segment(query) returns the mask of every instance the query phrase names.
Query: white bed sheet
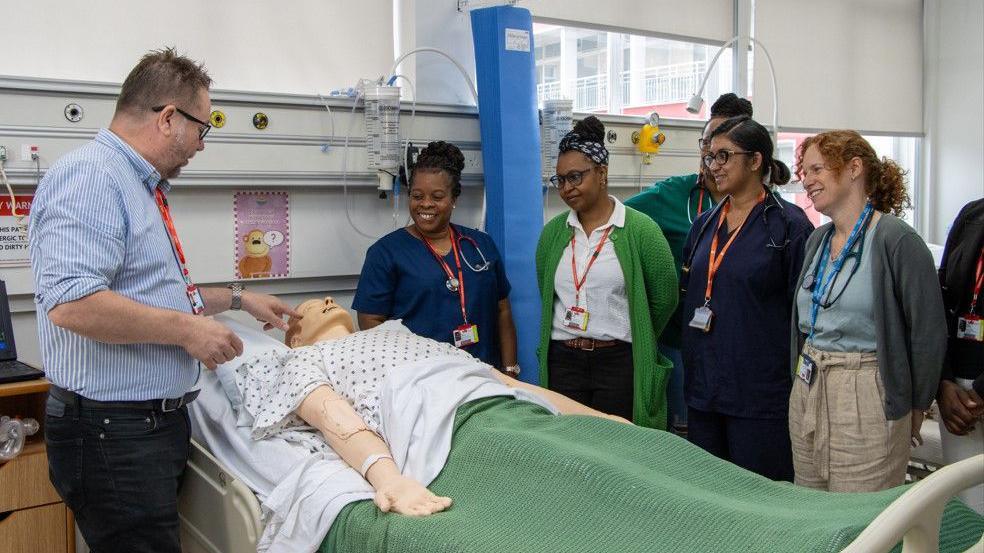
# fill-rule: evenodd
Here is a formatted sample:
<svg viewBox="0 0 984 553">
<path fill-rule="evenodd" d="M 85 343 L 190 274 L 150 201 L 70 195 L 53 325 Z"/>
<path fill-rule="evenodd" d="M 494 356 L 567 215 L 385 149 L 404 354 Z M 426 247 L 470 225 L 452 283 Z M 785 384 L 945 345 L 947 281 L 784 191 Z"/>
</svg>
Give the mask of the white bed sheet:
<svg viewBox="0 0 984 553">
<path fill-rule="evenodd" d="M 236 393 L 227 394 L 220 380 L 230 374 L 242 361 L 267 349 L 287 347 L 257 328 L 250 328 L 229 318 L 219 316 L 244 342 L 244 356 L 202 375 L 200 396 L 190 407 L 194 438 L 203 444 L 237 477 L 255 491 L 263 508 L 264 532 L 258 544 L 258 552 L 282 552 L 314 551 L 319 547 L 338 513 L 348 503 L 373 497 L 373 489 L 358 473 L 333 454 L 312 453 L 301 445 L 276 438 L 253 441 L 250 437 L 250 428 L 233 407 Z M 488 375 L 489 367 L 477 363 L 463 366 L 459 357 L 430 359 L 402 366 L 389 374 L 382 388 L 383 416 L 381 430 L 403 474 L 429 485 L 442 469 L 449 453 L 455 413 L 458 406 L 474 399 L 504 395 L 537 403 L 554 412 L 554 408 L 536 396 L 503 385 Z"/>
</svg>

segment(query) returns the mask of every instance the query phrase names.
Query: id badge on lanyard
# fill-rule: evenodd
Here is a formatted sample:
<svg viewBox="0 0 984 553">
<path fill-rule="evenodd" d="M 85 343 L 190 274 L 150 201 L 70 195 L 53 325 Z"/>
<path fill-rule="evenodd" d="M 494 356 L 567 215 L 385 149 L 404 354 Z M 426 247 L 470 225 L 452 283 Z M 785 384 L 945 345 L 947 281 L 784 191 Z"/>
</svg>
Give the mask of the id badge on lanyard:
<svg viewBox="0 0 984 553">
<path fill-rule="evenodd" d="M 190 303 L 192 312 L 196 315 L 203 313 L 205 309 L 204 301 L 199 288 L 193 283 L 186 265 L 183 250 L 171 217 L 167 201 L 160 188 L 155 188 L 155 199 L 163 220 L 181 276 L 185 286 L 185 291 Z"/>
<path fill-rule="evenodd" d="M 980 342 L 984 341 L 984 325 L 981 317 L 970 313 L 959 317 L 957 322 L 956 337 L 961 339 Z"/>
<path fill-rule="evenodd" d="M 968 312 L 958 317 L 956 332 L 956 338 L 961 339 L 979 342 L 984 342 L 984 321 L 981 316 L 975 313 L 976 306 L 984 283 L 984 249 L 983 247 L 977 263 L 976 270 L 975 283 L 969 310 Z"/>
<path fill-rule="evenodd" d="M 805 383 L 809 386 L 812 382 L 815 366 L 815 362 L 810 357 L 805 354 L 801 354 L 798 361 L 797 368 L 797 376 Z"/>
<path fill-rule="evenodd" d="M 590 312 L 585 308 L 580 306 L 580 291 L 586 282 L 589 271 L 600 254 L 607 239 L 613 227 L 609 226 L 605 231 L 601 239 L 592 254 L 588 262 L 582 277 L 578 280 L 576 261 L 576 232 L 571 239 L 571 261 L 573 282 L 575 290 L 575 305 L 570 306 L 566 309 L 563 323 L 565 327 L 573 330 L 586 331 L 588 326 Z"/>
<path fill-rule="evenodd" d="M 723 206 L 711 242 L 707 275 L 707 282 L 705 290 L 705 302 L 702 306 L 695 309 L 693 316 L 688 326 L 707 333 L 711 331 L 714 314 L 710 306 L 712 296 L 714 280 L 727 252 L 740 233 L 749 216 L 732 232 L 730 237 L 718 254 L 718 249 L 720 230 L 731 208 L 730 199 Z M 759 202 L 764 201 L 765 195 L 759 197 Z"/>
<path fill-rule="evenodd" d="M 445 285 L 450 292 L 457 293 L 459 297 L 463 323 L 452 331 L 452 338 L 455 346 L 461 348 L 473 345 L 479 342 L 478 326 L 469 322 L 467 317 L 466 304 L 465 285 L 456 236 L 452 226 L 449 230 L 450 241 L 456 264 L 457 276 L 452 272 L 450 267 L 439 254 L 427 238 L 422 236 L 426 246 L 442 268 L 447 278 Z"/>
<path fill-rule="evenodd" d="M 589 314 L 587 310 L 578 306 L 573 306 L 566 309 L 564 320 L 564 325 L 568 328 L 575 330 L 585 331 L 587 329 Z"/>
<path fill-rule="evenodd" d="M 466 323 L 456 328 L 453 333 L 454 346 L 461 348 L 470 346 L 479 342 L 478 329 L 477 325 Z"/>
</svg>

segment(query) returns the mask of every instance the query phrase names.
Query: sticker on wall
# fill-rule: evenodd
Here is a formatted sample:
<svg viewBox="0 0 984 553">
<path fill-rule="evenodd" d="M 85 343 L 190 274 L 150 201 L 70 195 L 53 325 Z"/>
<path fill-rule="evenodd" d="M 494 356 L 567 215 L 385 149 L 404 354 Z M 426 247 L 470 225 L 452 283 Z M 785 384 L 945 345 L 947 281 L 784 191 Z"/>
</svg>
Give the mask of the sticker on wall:
<svg viewBox="0 0 984 553">
<path fill-rule="evenodd" d="M 250 191 L 235 193 L 234 204 L 236 277 L 240 279 L 263 278 L 280 278 L 289 276 L 290 265 L 289 210 L 289 194 L 285 192 L 273 192 Z"/>
<path fill-rule="evenodd" d="M 12 206 L 10 196 L 3 193 L 0 197 L 0 266 L 29 266 L 29 254 L 26 227 L 29 221 L 30 210 L 34 195 L 15 195 L 15 205 Z M 18 217 L 13 216 L 15 209 L 17 215 L 23 217 L 22 226 L 18 226 Z"/>
</svg>

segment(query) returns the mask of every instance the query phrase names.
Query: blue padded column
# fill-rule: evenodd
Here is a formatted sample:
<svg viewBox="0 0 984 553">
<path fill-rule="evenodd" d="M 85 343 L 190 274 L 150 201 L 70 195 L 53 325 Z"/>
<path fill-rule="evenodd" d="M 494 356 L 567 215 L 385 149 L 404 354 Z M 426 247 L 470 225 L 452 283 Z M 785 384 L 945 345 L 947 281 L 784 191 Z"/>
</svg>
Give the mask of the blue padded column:
<svg viewBox="0 0 984 553">
<path fill-rule="evenodd" d="M 526 9 L 511 7 L 492 7 L 471 11 L 471 17 L 479 97 L 479 111 L 487 212 L 486 229 L 501 252 L 512 288 L 510 298 L 513 316 L 517 329 L 521 380 L 534 383 L 538 381 L 537 347 L 540 327 L 540 302 L 535 273 L 535 249 L 543 224 L 540 142 L 532 38 L 532 17 Z"/>
</svg>

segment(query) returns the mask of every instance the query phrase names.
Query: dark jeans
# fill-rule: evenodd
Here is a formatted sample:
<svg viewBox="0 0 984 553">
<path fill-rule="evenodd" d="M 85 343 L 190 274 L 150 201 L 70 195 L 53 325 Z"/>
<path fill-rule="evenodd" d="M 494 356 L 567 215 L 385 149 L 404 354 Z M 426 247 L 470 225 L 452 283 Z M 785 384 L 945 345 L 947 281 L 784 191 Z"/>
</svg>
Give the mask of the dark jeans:
<svg viewBox="0 0 984 553">
<path fill-rule="evenodd" d="M 190 422 L 186 407 L 166 413 L 157 410 L 79 407 L 49 396 L 46 407 L 45 436 L 51 483 L 72 511 L 82 534 L 93 553 L 118 552 L 180 553 L 177 505 L 179 483 L 190 452 Z"/>
<path fill-rule="evenodd" d="M 774 480 L 792 481 L 794 476 L 788 418 L 774 419 L 742 418 L 694 409 L 691 406 L 688 410 L 688 440 L 714 455 L 748 470 Z"/>
<path fill-rule="evenodd" d="M 617 415 L 632 420 L 634 383 L 634 374 L 631 344 L 623 342 L 613 346 L 587 351 L 567 347 L 560 341 L 551 341 L 548 354 L 548 388 L 581 403 L 605 413 Z"/>
</svg>

